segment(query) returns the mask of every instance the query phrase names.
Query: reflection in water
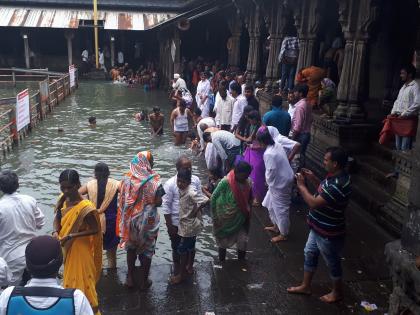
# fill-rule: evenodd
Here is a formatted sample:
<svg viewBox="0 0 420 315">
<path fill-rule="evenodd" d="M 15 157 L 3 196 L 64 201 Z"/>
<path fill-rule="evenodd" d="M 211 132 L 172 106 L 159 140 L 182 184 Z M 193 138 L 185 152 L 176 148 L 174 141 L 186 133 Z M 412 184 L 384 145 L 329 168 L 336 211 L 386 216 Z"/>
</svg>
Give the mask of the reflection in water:
<svg viewBox="0 0 420 315">
<path fill-rule="evenodd" d="M 99 82 L 80 83 L 79 89 L 58 106 L 46 120 L 40 123 L 28 138 L 6 158 L 2 166 L 3 169 L 10 168 L 16 170 L 20 178 L 20 192 L 31 195 L 37 199 L 48 220 L 43 232 L 52 232 L 53 208 L 59 193 L 58 177 L 61 171 L 67 168 L 74 168 L 80 173 L 83 184 L 93 176 L 94 165 L 100 161 L 109 164 L 112 177 L 120 180 L 124 172 L 128 171 L 128 163 L 137 152 L 148 149 L 152 151 L 155 161 L 155 170 L 161 175 L 163 183 L 175 173 L 174 163 L 178 157 L 185 154 L 193 159 L 194 174 L 205 180 L 205 168 L 202 159 L 194 157 L 190 151 L 184 147 L 175 147 L 172 143 L 172 133 L 169 128 L 170 107 L 165 93 L 158 91 L 145 93 L 141 88 L 132 88 Z M 165 128 L 163 137 L 150 137 L 148 122 L 136 122 L 133 114 L 143 109 L 150 112 L 155 105 L 160 106 L 165 117 Z M 196 261 L 208 260 L 216 254 L 214 241 L 211 235 L 211 219 L 205 216 L 204 225 L 204 232 L 198 237 Z M 170 245 L 163 216 L 153 263 L 157 264 L 169 262 L 171 258 Z M 90 116 L 97 116 L 97 128 L 91 129 L 87 121 Z M 125 258 L 125 252 L 119 250 L 119 266 Z M 7 95 L 8 92 L 0 90 L 0 95 Z M 60 127 L 64 132 L 57 132 Z"/>
</svg>

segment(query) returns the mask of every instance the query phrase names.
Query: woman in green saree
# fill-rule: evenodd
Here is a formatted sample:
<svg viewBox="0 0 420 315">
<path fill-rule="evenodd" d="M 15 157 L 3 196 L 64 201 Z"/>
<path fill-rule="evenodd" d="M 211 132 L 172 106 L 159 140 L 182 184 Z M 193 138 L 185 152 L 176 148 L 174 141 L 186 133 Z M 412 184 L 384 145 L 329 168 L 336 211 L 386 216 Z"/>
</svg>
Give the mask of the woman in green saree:
<svg viewBox="0 0 420 315">
<path fill-rule="evenodd" d="M 238 254 L 238 259 L 245 259 L 248 237 L 250 217 L 250 213 L 252 201 L 252 186 L 249 178 L 252 168 L 247 162 L 241 161 L 237 163 L 234 169 L 230 171 L 226 177 L 221 180 L 212 195 L 211 200 L 211 211 L 213 219 L 213 231 L 219 250 L 219 261 L 223 262 L 226 257 L 226 249 L 231 247 L 236 243 Z"/>
</svg>

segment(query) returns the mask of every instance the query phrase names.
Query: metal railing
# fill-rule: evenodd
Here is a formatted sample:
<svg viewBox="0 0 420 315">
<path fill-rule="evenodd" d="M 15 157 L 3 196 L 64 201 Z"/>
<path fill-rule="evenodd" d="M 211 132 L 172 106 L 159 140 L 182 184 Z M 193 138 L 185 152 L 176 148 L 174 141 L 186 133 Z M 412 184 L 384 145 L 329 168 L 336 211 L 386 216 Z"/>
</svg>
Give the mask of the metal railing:
<svg viewBox="0 0 420 315">
<path fill-rule="evenodd" d="M 17 82 L 39 82 L 39 89 L 29 96 L 29 102 L 30 124 L 18 131 L 17 132 L 16 119 L 16 97 L 12 98 L 0 98 L 0 149 L 4 157 L 11 150 L 13 146 L 18 145 L 31 131 L 38 123 L 46 118 L 47 114 L 52 112 L 57 105 L 77 88 L 78 84 L 78 72 L 75 68 L 75 86 L 70 88 L 70 77 L 69 73 L 65 73 L 53 72 L 41 69 L 26 69 L 14 68 L 8 69 L 0 68 L 0 83 L 11 83 L 15 86 Z M 20 78 L 31 79 L 30 81 L 20 80 Z M 17 73 L 24 73 L 22 76 Z"/>
</svg>

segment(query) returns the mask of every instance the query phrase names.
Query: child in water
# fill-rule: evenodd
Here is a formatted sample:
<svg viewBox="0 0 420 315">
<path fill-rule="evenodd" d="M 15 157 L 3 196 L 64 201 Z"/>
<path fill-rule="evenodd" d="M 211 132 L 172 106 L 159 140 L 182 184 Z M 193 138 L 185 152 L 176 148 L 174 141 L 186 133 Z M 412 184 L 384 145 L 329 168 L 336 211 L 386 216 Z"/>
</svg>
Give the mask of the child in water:
<svg viewBox="0 0 420 315">
<path fill-rule="evenodd" d="M 89 116 L 88 123 L 89 121 L 89 126 L 92 128 L 96 128 L 96 117 L 92 116 L 90 118 Z"/>
<path fill-rule="evenodd" d="M 211 169 L 213 170 L 208 170 L 208 181 L 207 185 L 202 187 L 202 192 L 209 198 L 211 198 L 213 192 L 216 188 L 218 184 L 222 178 L 223 177 L 219 169 Z"/>
<path fill-rule="evenodd" d="M 195 191 L 191 185 L 191 178 L 192 174 L 190 169 L 179 169 L 177 176 L 177 184 L 179 191 L 179 222 L 178 235 L 180 236 L 180 240 L 177 251 L 180 256 L 180 266 L 178 274 L 175 275 L 170 278 L 170 284 L 178 284 L 185 280 L 188 274 L 193 274 L 193 266 L 195 254 L 195 248 L 196 238 L 202 228 L 202 208 L 209 203 L 209 199 L 205 196 Z"/>
</svg>

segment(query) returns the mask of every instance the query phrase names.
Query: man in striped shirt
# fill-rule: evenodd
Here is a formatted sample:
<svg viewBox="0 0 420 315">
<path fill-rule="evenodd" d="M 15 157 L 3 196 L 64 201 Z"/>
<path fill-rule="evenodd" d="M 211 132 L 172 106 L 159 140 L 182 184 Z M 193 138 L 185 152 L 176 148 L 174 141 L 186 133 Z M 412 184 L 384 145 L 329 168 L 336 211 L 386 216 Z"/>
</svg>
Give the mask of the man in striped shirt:
<svg viewBox="0 0 420 315">
<path fill-rule="evenodd" d="M 349 175 L 344 171 L 348 158 L 346 153 L 342 148 L 336 147 L 328 148 L 324 156 L 324 165 L 327 172 L 327 177 L 321 182 L 310 170 L 302 169 L 302 173 L 296 174 L 297 186 L 304 200 L 310 208 L 307 220 L 310 230 L 307 242 L 304 251 L 305 256 L 304 265 L 304 276 L 302 284 L 296 287 L 287 288 L 289 293 L 302 294 L 311 295 L 311 282 L 317 266 L 320 253 L 324 259 L 329 270 L 330 276 L 333 282 L 333 288 L 331 292 L 321 297 L 322 302 L 333 303 L 343 299 L 342 280 L 341 255 L 340 254 L 344 246 L 345 226 L 345 210 L 348 204 L 351 191 L 351 184 Z M 309 191 L 305 185 L 305 178 L 315 186 L 318 186 L 317 192 L 313 196 Z"/>
</svg>

